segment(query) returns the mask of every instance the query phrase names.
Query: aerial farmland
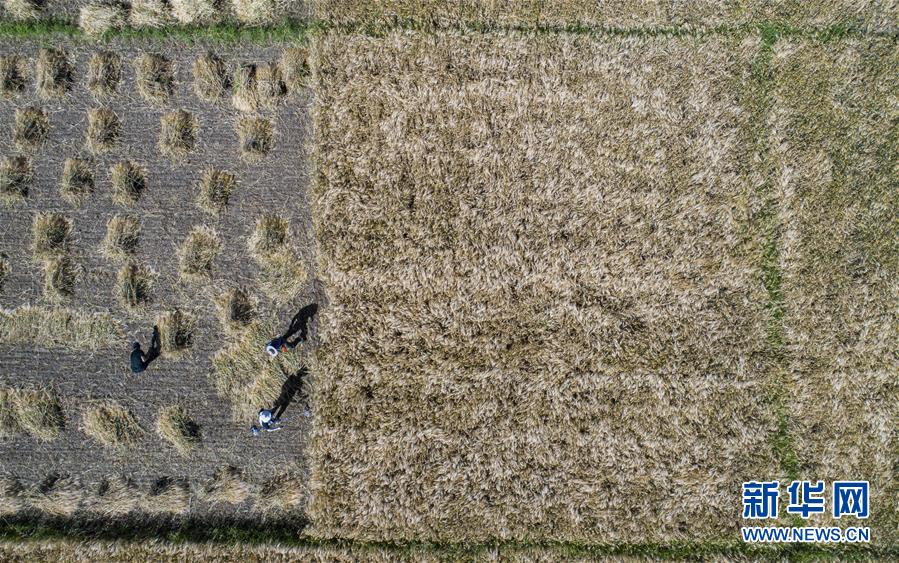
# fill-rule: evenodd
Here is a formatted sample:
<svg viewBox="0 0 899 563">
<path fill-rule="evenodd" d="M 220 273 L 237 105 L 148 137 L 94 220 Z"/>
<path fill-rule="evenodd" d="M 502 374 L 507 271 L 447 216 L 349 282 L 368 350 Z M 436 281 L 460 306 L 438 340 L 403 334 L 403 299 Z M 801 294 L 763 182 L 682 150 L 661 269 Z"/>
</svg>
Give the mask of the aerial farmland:
<svg viewBox="0 0 899 563">
<path fill-rule="evenodd" d="M 899 8 L 888 3 L 714 2 L 685 3 L 501 2 L 214 0 L 82 1 L 5 0 L 0 18 L 0 303 L 0 558 L 7 560 L 565 560 L 690 558 L 891 557 L 899 555 L 899 144 Z M 747 540 L 746 528 L 787 530 L 792 540 Z M 838 489 L 864 482 L 864 496 L 843 505 Z M 751 490 L 766 485 L 778 492 L 764 507 Z M 796 540 L 813 528 L 842 539 Z"/>
</svg>

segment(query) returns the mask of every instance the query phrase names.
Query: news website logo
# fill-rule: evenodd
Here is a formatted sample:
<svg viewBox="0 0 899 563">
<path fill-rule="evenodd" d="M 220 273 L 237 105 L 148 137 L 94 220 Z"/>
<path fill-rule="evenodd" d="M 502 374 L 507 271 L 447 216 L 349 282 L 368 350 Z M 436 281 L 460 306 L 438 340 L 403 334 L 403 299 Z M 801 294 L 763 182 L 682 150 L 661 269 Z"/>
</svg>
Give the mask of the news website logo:
<svg viewBox="0 0 899 563">
<path fill-rule="evenodd" d="M 825 513 L 829 502 L 833 518 L 853 517 L 859 519 L 867 519 L 870 513 L 869 500 L 869 483 L 865 481 L 832 481 L 829 498 L 825 481 L 795 480 L 786 487 L 784 498 L 786 513 L 808 520 L 812 515 Z M 870 531 L 868 527 L 837 527 L 793 526 L 789 527 L 751 526 L 741 528 L 743 540 L 750 542 L 815 542 L 870 542 Z M 780 482 L 776 480 L 744 482 L 742 486 L 743 518 L 747 520 L 766 520 L 778 518 L 781 501 Z"/>
</svg>

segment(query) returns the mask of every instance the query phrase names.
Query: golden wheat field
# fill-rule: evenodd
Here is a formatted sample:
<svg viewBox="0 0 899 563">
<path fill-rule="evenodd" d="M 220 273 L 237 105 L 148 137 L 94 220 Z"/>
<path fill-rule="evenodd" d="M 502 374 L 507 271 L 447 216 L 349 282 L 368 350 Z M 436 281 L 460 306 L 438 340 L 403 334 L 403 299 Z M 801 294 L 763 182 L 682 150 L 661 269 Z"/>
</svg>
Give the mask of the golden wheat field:
<svg viewBox="0 0 899 563">
<path fill-rule="evenodd" d="M 316 166 L 320 175 L 313 202 L 326 288 L 332 301 L 317 378 L 311 518 L 321 534 L 356 537 L 467 539 L 539 537 L 581 541 L 661 540 L 720 536 L 736 526 L 740 516 L 732 498 L 741 481 L 778 471 L 770 441 L 776 423 L 768 406 L 765 291 L 760 270 L 762 237 L 754 218 L 762 204 L 746 165 L 753 158 L 743 97 L 757 40 L 557 37 L 395 33 L 382 38 L 327 36 L 319 44 Z"/>
<path fill-rule="evenodd" d="M 745 26 L 760 22 L 814 29 L 836 25 L 863 29 L 876 32 L 894 32 L 899 18 L 899 4 L 875 0 L 833 0 L 813 2 L 798 0 L 737 0 L 725 2 L 714 0 L 697 0 L 689 2 L 670 2 L 662 0 L 607 0 L 600 2 L 593 0 L 459 0 L 447 2 L 440 0 L 314 0 L 316 14 L 326 21 L 342 25 L 363 24 L 377 26 L 393 26 L 398 21 L 411 21 L 418 25 L 441 27 L 504 27 L 597 28 L 631 28 L 650 31 L 660 29 L 679 30 L 725 28 Z"/>
<path fill-rule="evenodd" d="M 776 190 L 781 204 L 778 217 L 783 229 L 782 264 L 789 385 L 792 397 L 797 452 L 804 478 L 840 479 L 847 475 L 865 475 L 872 483 L 872 504 L 880 508 L 871 523 L 894 542 L 899 535 L 899 479 L 899 362 L 896 337 L 899 332 L 899 192 L 896 173 L 899 66 L 899 54 L 893 41 L 849 42 L 836 46 L 793 40 L 778 45 L 774 55 L 775 109 L 772 115 L 772 157 Z"/>
</svg>

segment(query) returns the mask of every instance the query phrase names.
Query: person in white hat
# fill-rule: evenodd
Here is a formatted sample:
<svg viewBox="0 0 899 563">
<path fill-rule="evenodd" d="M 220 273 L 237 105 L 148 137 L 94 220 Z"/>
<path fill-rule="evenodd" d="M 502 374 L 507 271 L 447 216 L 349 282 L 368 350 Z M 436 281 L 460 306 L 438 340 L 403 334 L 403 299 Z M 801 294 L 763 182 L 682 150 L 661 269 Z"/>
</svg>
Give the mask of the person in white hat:
<svg viewBox="0 0 899 563">
<path fill-rule="evenodd" d="M 262 430 L 269 432 L 273 432 L 281 430 L 284 427 L 280 425 L 282 419 L 275 418 L 271 410 L 263 408 L 259 410 L 258 416 L 259 426 L 254 425 L 251 427 L 251 431 L 254 436 L 258 436 Z"/>
</svg>

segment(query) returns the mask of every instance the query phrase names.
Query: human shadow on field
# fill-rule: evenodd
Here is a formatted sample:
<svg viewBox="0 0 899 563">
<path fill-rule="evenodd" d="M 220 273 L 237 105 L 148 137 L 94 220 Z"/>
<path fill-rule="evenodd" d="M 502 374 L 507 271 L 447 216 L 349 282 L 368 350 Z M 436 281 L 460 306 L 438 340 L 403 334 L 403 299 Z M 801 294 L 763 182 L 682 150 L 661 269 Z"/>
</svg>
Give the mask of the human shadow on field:
<svg viewBox="0 0 899 563">
<path fill-rule="evenodd" d="M 288 406 L 292 403 L 298 394 L 304 403 L 305 410 L 309 411 L 306 393 L 303 389 L 303 383 L 308 374 L 308 370 L 304 367 L 295 374 L 289 376 L 282 386 L 280 394 L 274 403 L 272 409 L 273 415 L 275 419 L 280 419 L 283 415 Z"/>
<path fill-rule="evenodd" d="M 308 324 L 317 312 L 318 305 L 314 303 L 302 308 L 293 318 L 287 332 L 282 336 L 286 341 L 299 332 L 299 337 L 293 342 L 302 342 L 306 340 L 308 336 Z"/>
</svg>

